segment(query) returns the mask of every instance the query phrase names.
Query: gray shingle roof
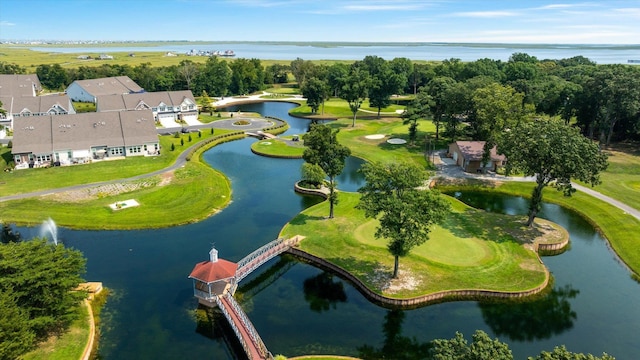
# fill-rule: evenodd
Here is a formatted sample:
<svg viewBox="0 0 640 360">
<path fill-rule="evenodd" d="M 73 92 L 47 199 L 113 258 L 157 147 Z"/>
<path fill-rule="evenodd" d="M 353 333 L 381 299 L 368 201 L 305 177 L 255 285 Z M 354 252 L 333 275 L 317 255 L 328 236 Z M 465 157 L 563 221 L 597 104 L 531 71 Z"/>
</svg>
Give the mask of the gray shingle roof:
<svg viewBox="0 0 640 360">
<path fill-rule="evenodd" d="M 94 79 L 78 80 L 73 82 L 85 89 L 86 92 L 91 94 L 94 96 L 114 94 L 121 94 L 144 91 L 141 87 L 127 76 L 117 76 L 119 77 L 114 77 Z"/>
<path fill-rule="evenodd" d="M 113 147 L 131 145 L 138 145 L 158 141 L 152 111 L 147 110 L 141 111 L 94 113 L 86 113 L 67 115 L 19 117 L 14 120 L 14 133 L 12 154 L 26 153 L 42 154 L 62 150 L 86 150 L 96 146 L 104 146 Z"/>
<path fill-rule="evenodd" d="M 180 106 L 186 98 L 195 104 L 195 100 L 190 90 L 185 90 L 181 91 L 149 92 L 130 94 L 108 95 L 96 96 L 97 111 L 110 111 L 133 110 L 139 110 L 146 107 L 151 108 L 159 106 L 161 103 L 170 106 Z"/>
<path fill-rule="evenodd" d="M 0 74 L 0 96 L 5 97 L 31 97 L 35 96 L 34 91 L 35 89 L 35 93 L 42 91 L 42 87 L 38 77 L 36 74 Z"/>
</svg>

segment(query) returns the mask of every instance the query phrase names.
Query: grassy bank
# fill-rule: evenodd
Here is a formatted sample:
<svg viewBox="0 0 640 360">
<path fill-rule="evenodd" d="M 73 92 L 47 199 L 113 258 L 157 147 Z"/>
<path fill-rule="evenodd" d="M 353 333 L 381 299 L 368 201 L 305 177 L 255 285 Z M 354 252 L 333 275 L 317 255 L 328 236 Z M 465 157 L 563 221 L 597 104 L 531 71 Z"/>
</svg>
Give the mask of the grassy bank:
<svg viewBox="0 0 640 360">
<path fill-rule="evenodd" d="M 400 279 L 405 285 L 397 285 L 390 278 L 393 267 L 393 256 L 386 250 L 386 242 L 373 237 L 377 224 L 375 220 L 366 219 L 362 211 L 355 209 L 360 195 L 355 193 L 340 193 L 340 204 L 335 209 L 336 217 L 330 220 L 325 218 L 328 213 L 328 203 L 324 202 L 302 212 L 283 228 L 281 235 L 287 238 L 299 234 L 307 237 L 300 245 L 301 249 L 332 262 L 355 275 L 373 291 L 389 297 L 408 298 L 444 290 L 463 289 L 478 289 L 502 291 L 521 291 L 531 289 L 543 283 L 545 278 L 545 270 L 534 252 L 525 248 L 534 237 L 542 235 L 536 230 L 529 232 L 523 227 L 524 219 L 505 215 L 496 215 L 473 209 L 451 198 L 454 211 L 442 225 L 434 227 L 429 241 L 416 248 L 406 257 L 400 259 Z"/>
<path fill-rule="evenodd" d="M 544 192 L 544 201 L 558 204 L 564 207 L 574 210 L 595 226 L 608 240 L 611 246 L 619 256 L 636 275 L 640 274 L 640 248 L 639 244 L 640 238 L 636 235 L 640 233 L 640 221 L 613 206 L 586 194 L 578 192 L 571 197 L 566 197 L 554 189 L 546 188 Z M 509 182 L 496 187 L 474 186 L 465 188 L 477 191 L 497 192 L 517 196 L 529 197 L 532 191 L 533 183 L 523 183 Z M 459 190 L 464 187 L 455 187 Z"/>
<path fill-rule="evenodd" d="M 273 157 L 292 158 L 301 158 L 303 154 L 304 150 L 303 142 L 301 141 L 293 143 L 288 143 L 278 139 L 273 139 L 269 140 L 262 140 L 254 142 L 251 146 L 253 152 L 260 155 Z"/>
<path fill-rule="evenodd" d="M 20 360 L 59 360 L 80 359 L 88 340 L 90 329 L 88 308 L 85 302 L 79 308 L 79 316 L 71 325 L 68 330 L 59 336 L 52 336 L 46 341 L 39 344 L 37 348 L 23 355 Z"/>
<path fill-rule="evenodd" d="M 209 143 L 204 147 L 196 151 L 191 160 L 177 170 L 152 177 L 128 182 L 117 186 L 112 184 L 80 190 L 59 193 L 37 198 L 0 202 L 0 209 L 4 221 L 24 225 L 33 225 L 41 223 L 46 217 L 52 217 L 59 226 L 86 229 L 133 229 L 166 227 L 199 221 L 219 211 L 227 205 L 231 196 L 230 184 L 224 175 L 200 161 L 200 154 L 209 148 L 221 142 L 245 136 L 239 134 L 237 137 L 223 138 Z M 129 199 L 135 199 L 141 206 L 113 211 L 108 205 Z M 85 178 L 95 179 L 96 175 L 91 167 L 100 163 L 82 167 L 86 171 Z M 105 163 L 115 172 L 123 167 L 119 166 L 119 161 Z M 172 137 L 163 137 L 164 141 L 174 142 L 180 140 Z M 48 181 L 63 181 L 51 174 Z M 60 169 L 71 169 L 75 167 L 43 169 L 53 171 Z M 27 173 L 37 173 L 39 169 L 23 171 Z M 153 157 L 141 160 L 153 161 Z M 104 172 L 100 167 L 96 172 Z M 22 172 L 17 170 L 14 174 Z"/>
<path fill-rule="evenodd" d="M 290 111 L 291 115 L 300 117 L 311 116 L 330 118 L 352 118 L 353 114 L 349 107 L 348 103 L 344 100 L 339 98 L 332 98 L 324 102 L 324 109 L 321 105 L 316 114 L 311 112 L 311 108 L 305 104 Z M 369 118 L 377 116 L 377 108 L 372 108 L 370 105 L 368 100 L 365 100 L 357 114 L 358 117 L 365 117 Z M 380 110 L 383 113 L 391 113 L 395 116 L 398 116 L 395 110 L 405 110 L 404 106 L 394 104 Z"/>
</svg>

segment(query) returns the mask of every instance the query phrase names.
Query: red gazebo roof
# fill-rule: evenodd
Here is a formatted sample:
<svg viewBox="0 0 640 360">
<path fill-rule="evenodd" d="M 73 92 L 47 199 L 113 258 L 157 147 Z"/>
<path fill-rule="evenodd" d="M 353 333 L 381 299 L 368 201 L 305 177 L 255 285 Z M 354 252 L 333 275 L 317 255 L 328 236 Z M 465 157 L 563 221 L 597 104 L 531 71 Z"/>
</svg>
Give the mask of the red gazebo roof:
<svg viewBox="0 0 640 360">
<path fill-rule="evenodd" d="M 219 258 L 217 262 L 205 261 L 196 264 L 189 276 L 189 278 L 193 278 L 206 283 L 210 283 L 221 280 L 230 278 L 235 276 L 238 265 L 235 263 Z"/>
</svg>

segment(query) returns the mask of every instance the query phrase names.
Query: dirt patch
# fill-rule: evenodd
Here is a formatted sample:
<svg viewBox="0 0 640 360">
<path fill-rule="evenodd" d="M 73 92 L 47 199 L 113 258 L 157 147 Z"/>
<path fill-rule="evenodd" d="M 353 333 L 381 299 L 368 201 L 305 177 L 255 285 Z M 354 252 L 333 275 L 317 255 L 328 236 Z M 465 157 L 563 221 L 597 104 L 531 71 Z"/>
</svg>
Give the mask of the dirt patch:
<svg viewBox="0 0 640 360">
<path fill-rule="evenodd" d="M 174 177 L 174 171 L 170 171 L 163 173 L 160 177 L 160 181 L 158 184 L 158 186 L 164 186 L 169 185 L 172 181 Z"/>
<path fill-rule="evenodd" d="M 416 290 L 421 284 L 421 279 L 409 271 L 407 271 L 399 268 L 397 280 L 392 278 L 392 271 L 384 267 L 377 267 L 372 274 L 369 274 L 367 280 L 373 283 L 374 287 L 380 289 L 383 293 L 390 294 L 394 294 L 403 291 L 409 291 Z"/>
<path fill-rule="evenodd" d="M 76 190 L 62 192 L 49 195 L 46 197 L 49 199 L 60 202 L 79 202 L 98 199 L 117 195 L 130 192 L 157 185 L 157 181 L 150 179 L 149 180 L 133 183 L 114 183 Z"/>
</svg>

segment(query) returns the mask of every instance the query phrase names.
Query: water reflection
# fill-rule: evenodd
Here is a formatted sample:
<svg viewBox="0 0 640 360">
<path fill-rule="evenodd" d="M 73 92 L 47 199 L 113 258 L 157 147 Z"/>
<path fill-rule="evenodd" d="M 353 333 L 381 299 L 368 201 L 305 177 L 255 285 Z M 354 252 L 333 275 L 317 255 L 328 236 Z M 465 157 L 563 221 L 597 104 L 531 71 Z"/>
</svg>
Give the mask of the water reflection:
<svg viewBox="0 0 640 360">
<path fill-rule="evenodd" d="M 372 345 L 364 345 L 358 348 L 359 357 L 363 359 L 386 359 L 409 360 L 424 359 L 429 349 L 429 342 L 421 343 L 414 337 L 402 336 L 402 328 L 406 315 L 405 311 L 399 310 L 389 310 L 385 316 L 383 326 L 384 341 L 381 347 L 377 348 Z"/>
<path fill-rule="evenodd" d="M 577 313 L 572 309 L 570 299 L 575 298 L 580 292 L 569 285 L 559 288 L 554 288 L 545 296 L 541 299 L 529 302 L 517 303 L 480 303 L 479 306 L 482 311 L 483 318 L 492 331 L 498 336 L 506 336 L 511 340 L 528 341 L 548 339 L 569 330 L 574 327 L 574 322 L 577 318 Z"/>
<path fill-rule="evenodd" d="M 343 285 L 343 281 L 334 281 L 334 276 L 327 272 L 323 272 L 316 276 L 306 279 L 303 284 L 304 296 L 305 300 L 309 303 L 310 308 L 312 311 L 321 313 L 330 309 L 336 309 L 337 303 L 341 302 L 343 303 L 347 301 L 347 297 Z"/>
</svg>

